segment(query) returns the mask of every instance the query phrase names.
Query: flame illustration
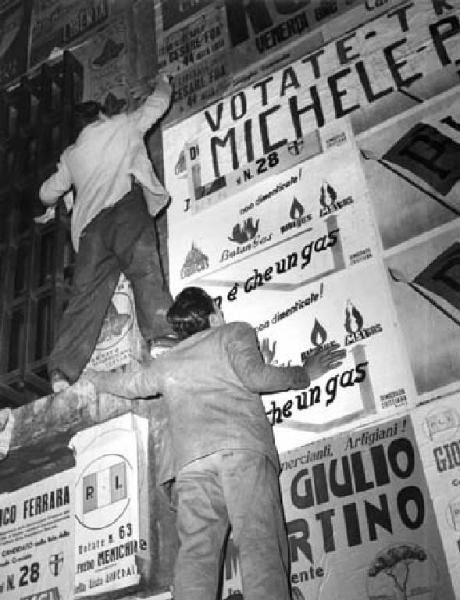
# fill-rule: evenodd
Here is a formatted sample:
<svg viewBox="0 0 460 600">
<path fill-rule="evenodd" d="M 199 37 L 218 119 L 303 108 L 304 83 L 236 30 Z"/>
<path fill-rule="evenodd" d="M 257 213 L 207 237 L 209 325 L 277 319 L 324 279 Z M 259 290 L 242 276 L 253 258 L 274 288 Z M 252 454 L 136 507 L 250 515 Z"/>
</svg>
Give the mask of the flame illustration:
<svg viewBox="0 0 460 600">
<path fill-rule="evenodd" d="M 321 205 L 326 208 L 334 203 L 337 198 L 337 194 L 334 188 L 327 182 L 323 182 L 320 193 L 320 198 L 319 200 Z"/>
<path fill-rule="evenodd" d="M 327 333 L 323 326 L 319 322 L 315 317 L 315 322 L 312 330 L 310 339 L 313 345 L 318 347 L 324 344 L 327 338 Z"/>
<path fill-rule="evenodd" d="M 297 199 L 298 198 L 294 197 L 293 200 L 290 211 L 290 218 L 293 220 L 299 219 L 302 217 L 304 213 L 304 209 L 302 205 Z"/>
<path fill-rule="evenodd" d="M 254 225 L 252 218 L 250 218 L 245 220 L 242 227 L 239 223 L 233 227 L 232 233 L 232 237 L 228 237 L 229 240 L 236 243 L 241 244 L 253 239 L 258 231 L 259 223 L 259 218 Z"/>
<path fill-rule="evenodd" d="M 349 299 L 346 307 L 345 329 L 351 334 L 361 330 L 363 326 L 364 321 L 362 315 Z"/>
</svg>

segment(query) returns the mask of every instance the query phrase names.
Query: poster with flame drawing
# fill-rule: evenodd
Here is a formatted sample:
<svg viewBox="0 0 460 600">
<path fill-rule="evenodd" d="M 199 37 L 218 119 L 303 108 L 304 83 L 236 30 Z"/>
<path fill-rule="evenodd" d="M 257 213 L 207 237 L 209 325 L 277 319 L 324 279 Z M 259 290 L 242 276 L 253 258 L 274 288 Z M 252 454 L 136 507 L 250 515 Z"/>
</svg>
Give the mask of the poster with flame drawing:
<svg viewBox="0 0 460 600">
<path fill-rule="evenodd" d="M 370 214 L 364 179 L 358 153 L 354 144 L 347 143 L 264 180 L 193 217 L 186 223 L 171 225 L 169 238 L 170 278 L 171 289 L 175 292 L 199 278 L 208 282 L 226 282 L 230 287 L 236 283 L 247 290 L 260 285 L 275 289 L 292 289 L 371 258 L 376 255 L 377 238 Z"/>
<path fill-rule="evenodd" d="M 228 94 L 222 89 L 218 98 L 201 110 L 163 131 L 164 149 L 165 183 L 173 199 L 169 215 L 173 221 L 185 220 L 188 214 L 183 210 L 187 200 L 199 210 L 212 194 L 219 200 L 233 194 L 246 181 L 252 185 L 260 178 L 264 179 L 272 170 L 279 172 L 321 151 L 323 147 L 323 137 L 329 126 L 340 128 L 344 117 L 350 120 L 353 131 L 358 134 L 414 107 L 424 106 L 430 98 L 458 85 L 458 49 L 460 8 L 458 2 L 434 2 L 430 0 L 419 0 L 371 19 L 344 36 L 338 35 L 319 49 L 263 75 L 258 80 Z M 365 2 L 369 6 L 376 6 L 376 2 Z M 259 11 L 266 3 L 258 2 Z M 393 137 L 398 137 L 398 125 Z"/>
<path fill-rule="evenodd" d="M 313 382 L 308 389 L 267 395 L 263 399 L 269 421 L 273 424 L 276 444 L 281 452 L 341 429 L 351 422 L 368 422 L 414 406 L 415 392 L 410 368 L 391 302 L 385 272 L 379 260 L 369 260 L 364 263 L 306 284 L 287 289 L 264 286 L 247 292 L 242 288 L 233 289 L 203 280 L 195 283 L 204 287 L 214 297 L 220 298 L 226 320 L 246 320 L 253 325 L 257 333 L 262 354 L 266 363 L 281 366 L 301 364 L 310 354 L 335 342 L 347 350 L 347 357 L 341 366 Z"/>
</svg>

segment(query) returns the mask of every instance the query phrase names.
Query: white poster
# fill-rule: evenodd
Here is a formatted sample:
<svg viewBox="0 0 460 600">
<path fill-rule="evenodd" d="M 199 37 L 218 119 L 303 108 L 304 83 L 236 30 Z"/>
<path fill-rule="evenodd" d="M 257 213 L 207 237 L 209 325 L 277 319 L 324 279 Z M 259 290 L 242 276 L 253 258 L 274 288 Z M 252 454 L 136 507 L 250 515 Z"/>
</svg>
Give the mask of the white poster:
<svg viewBox="0 0 460 600">
<path fill-rule="evenodd" d="M 460 394 L 454 394 L 417 408 L 411 416 L 413 422 L 420 453 L 433 503 L 434 508 L 455 592 L 455 598 L 460 598 L 460 412 L 459 408 Z"/>
<path fill-rule="evenodd" d="M 170 283 L 173 290 L 179 289 L 195 278 L 219 279 L 221 272 L 232 265 L 235 272 L 244 273 L 249 259 L 252 267 L 264 258 L 298 250 L 302 253 L 304 245 L 314 242 L 316 251 L 324 243 L 319 239 L 326 235 L 323 250 L 329 247 L 335 256 L 333 270 L 364 261 L 375 255 L 376 243 L 375 231 L 368 208 L 368 200 L 360 161 L 355 146 L 348 140 L 335 149 L 319 155 L 279 174 L 269 177 L 199 214 L 193 215 L 180 224 L 170 223 L 169 234 Z"/>
<path fill-rule="evenodd" d="M 166 186 L 174 200 L 170 212 L 171 220 L 180 219 L 187 198 L 192 202 L 220 190 L 223 194 L 237 172 L 249 168 L 251 178 L 260 166 L 277 168 L 276 163 L 303 160 L 302 152 L 311 151 L 323 130 L 343 117 L 350 118 L 354 132 L 359 133 L 458 84 L 457 62 L 460 58 L 458 45 L 460 6 L 456 3 L 439 3 L 428 0 L 417 0 L 378 17 L 339 39 L 330 43 L 239 91 L 220 99 L 203 110 L 164 131 L 164 158 Z"/>
<path fill-rule="evenodd" d="M 63 600 L 73 597 L 74 552 L 75 543 L 74 536 L 74 479 L 75 473 L 74 469 L 69 469 L 14 491 L 0 495 L 0 595 L 3 600 Z"/>
<path fill-rule="evenodd" d="M 392 306 L 384 268 L 378 260 L 370 260 L 363 264 L 306 284 L 285 286 L 265 284 L 257 288 L 211 284 L 206 279 L 195 281 L 221 302 L 226 320 L 246 320 L 254 326 L 265 362 L 276 365 L 299 365 L 311 352 L 335 342 L 347 349 L 347 356 L 341 367 L 314 381 L 308 389 L 265 396 L 264 403 L 268 419 L 274 426 L 275 439 L 279 452 L 290 449 L 343 427 L 350 422 L 373 420 L 384 414 L 405 410 L 414 405 L 416 396 L 410 367 Z"/>
<path fill-rule="evenodd" d="M 130 413 L 77 433 L 71 441 L 76 453 L 75 548 L 75 597 L 85 597 L 136 585 L 140 582 L 139 558 L 146 555 L 149 551 L 144 517 L 139 512 L 145 513 L 148 504 L 140 491 L 146 490 L 146 420 Z M 144 526 L 141 531 L 140 524 L 143 520 Z"/>
<path fill-rule="evenodd" d="M 281 485 L 290 545 L 293 598 L 301 600 L 453 600 L 459 596 L 454 594 L 438 527 L 428 489 L 426 472 L 418 450 L 413 428 L 408 415 L 395 419 L 380 421 L 370 427 L 353 430 L 316 442 L 282 455 Z"/>
<path fill-rule="evenodd" d="M 280 456 L 282 469 L 280 480 L 289 543 L 291 566 L 290 577 L 293 600 L 455 600 L 460 594 L 458 529 L 455 524 L 459 494 L 447 493 L 449 478 L 453 487 L 458 481 L 458 443 L 454 439 L 459 426 L 458 412 L 452 406 L 436 409 L 432 407 L 415 419 L 415 432 L 410 416 L 406 413 L 395 419 L 381 420 L 370 426 L 353 429 L 297 448 Z M 237 551 L 230 538 L 224 561 L 222 600 L 243 600 L 240 565 Z"/>
</svg>

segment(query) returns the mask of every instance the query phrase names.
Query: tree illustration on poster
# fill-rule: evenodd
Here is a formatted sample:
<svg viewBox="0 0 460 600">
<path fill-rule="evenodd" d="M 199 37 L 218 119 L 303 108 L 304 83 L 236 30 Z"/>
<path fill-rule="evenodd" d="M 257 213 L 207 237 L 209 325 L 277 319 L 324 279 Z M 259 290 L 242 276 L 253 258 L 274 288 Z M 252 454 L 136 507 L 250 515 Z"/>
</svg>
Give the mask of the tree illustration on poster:
<svg viewBox="0 0 460 600">
<path fill-rule="evenodd" d="M 431 591 L 433 585 L 424 585 L 423 582 L 415 571 L 415 565 L 426 562 L 428 558 L 427 552 L 419 546 L 414 544 L 403 544 L 394 546 L 379 554 L 372 563 L 368 571 L 368 576 L 375 579 L 381 574 L 392 580 L 392 584 L 395 594 L 380 596 L 382 598 L 397 598 L 403 600 L 408 600 L 409 597 L 426 597 L 425 594 Z M 424 572 L 430 571 L 426 565 L 421 566 Z M 417 583 L 417 588 L 411 587 L 412 580 Z M 369 597 L 375 597 L 373 594 Z"/>
</svg>

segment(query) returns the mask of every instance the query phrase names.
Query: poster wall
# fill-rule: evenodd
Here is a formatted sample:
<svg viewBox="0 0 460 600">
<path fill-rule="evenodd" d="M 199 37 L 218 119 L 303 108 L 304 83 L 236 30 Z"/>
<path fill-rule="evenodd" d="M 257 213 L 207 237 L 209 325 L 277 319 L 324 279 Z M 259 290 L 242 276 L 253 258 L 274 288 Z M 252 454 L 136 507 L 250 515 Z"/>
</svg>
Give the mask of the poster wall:
<svg viewBox="0 0 460 600">
<path fill-rule="evenodd" d="M 172 107 L 165 119 L 169 122 L 182 118 L 211 101 L 229 87 L 231 82 L 230 55 L 228 51 L 228 38 L 224 8 L 208 1 L 195 3 L 185 3 L 174 0 L 170 2 L 163 2 L 157 5 L 157 17 L 156 21 L 158 65 L 160 70 L 164 70 L 173 76 L 173 94 Z M 196 11 L 204 6 L 207 10 Z M 193 12 L 192 18 L 184 19 Z"/>
<path fill-rule="evenodd" d="M 291 449 L 312 439 L 317 439 L 343 428 L 351 422 L 364 422 L 410 408 L 415 400 L 414 385 L 407 357 L 389 297 L 385 272 L 377 261 L 368 262 L 304 285 L 293 285 L 291 289 L 266 285 L 248 292 L 243 288 L 220 287 L 202 280 L 195 283 L 202 286 L 214 297 L 222 300 L 222 306 L 226 320 L 246 320 L 254 326 L 265 362 L 281 366 L 301 364 L 309 354 L 334 342 L 347 350 L 347 356 L 341 367 L 316 380 L 306 390 L 267 395 L 263 399 L 268 419 L 274 427 L 275 442 L 279 451 Z"/>
<path fill-rule="evenodd" d="M 242 183 L 232 196 L 207 208 L 205 213 L 191 209 L 185 214 L 182 222 L 170 221 L 169 231 L 171 243 L 169 250 L 171 287 L 175 289 L 189 279 L 198 275 L 207 277 L 233 264 L 239 263 L 256 254 L 297 238 L 294 245 L 301 246 L 304 236 L 317 239 L 326 231 L 332 232 L 336 227 L 344 255 L 340 262 L 355 264 L 372 256 L 376 247 L 376 239 L 358 152 L 351 140 L 351 133 L 341 127 L 341 137 L 330 150 L 321 150 L 313 157 L 275 175 L 269 168 L 250 185 Z M 206 258 L 206 268 L 193 264 L 199 253 Z M 360 236 L 355 235 L 359 228 Z"/>
<path fill-rule="evenodd" d="M 75 546 L 75 597 L 79 598 L 134 586 L 140 582 L 140 559 L 147 556 L 149 551 L 146 535 L 148 528 L 144 520 L 148 505 L 145 498 L 147 474 L 146 451 L 147 423 L 145 419 L 129 414 L 117 418 L 79 432 L 73 438 L 71 444 L 76 453 Z"/>
<path fill-rule="evenodd" d="M 83 44 L 73 50 L 73 54 L 82 64 L 84 68 L 84 100 L 93 100 L 101 103 L 109 114 L 116 114 L 127 110 L 129 101 L 129 83 L 131 54 L 130 23 L 128 11 L 113 17 L 99 28 L 98 34 L 93 36 Z"/>
<path fill-rule="evenodd" d="M 360 148 L 365 175 L 376 217 L 384 252 L 438 227 L 455 221 L 460 215 L 460 85 L 456 87 L 421 104 L 357 137 L 357 143 Z"/>
<path fill-rule="evenodd" d="M 406 4 L 365 24 L 341 39 L 328 43 L 316 52 L 299 59 L 244 88 L 215 102 L 199 112 L 168 128 L 164 133 L 166 185 L 176 203 L 182 204 L 190 195 L 184 188 L 182 179 L 199 175 L 200 185 L 205 188 L 221 187 L 230 174 L 248 165 L 256 167 L 258 160 L 267 160 L 268 155 L 294 144 L 307 135 L 344 116 L 350 118 L 354 132 L 359 133 L 458 84 L 458 36 L 460 32 L 460 7 L 454 3 L 439 5 L 427 0 L 421 0 L 416 3 Z M 193 146 L 192 156 L 180 160 L 182 151 Z"/>
<path fill-rule="evenodd" d="M 256 184 L 262 183 L 274 176 L 282 173 L 291 167 L 307 161 L 331 150 L 340 148 L 344 155 L 347 151 L 356 152 L 353 143 L 353 134 L 347 121 L 341 120 L 314 131 L 270 152 L 266 155 L 227 174 L 206 182 L 201 168 L 200 147 L 196 144 L 183 144 L 180 151 L 174 158 L 174 173 L 176 180 L 176 194 L 169 209 L 171 228 L 176 224 L 190 221 L 191 217 L 216 204 L 243 191 L 249 190 Z M 310 169 L 306 169 L 303 175 L 310 175 Z"/>
<path fill-rule="evenodd" d="M 408 417 L 401 417 L 310 444 L 282 456 L 281 486 L 286 515 L 292 561 L 291 581 L 296 598 L 314 600 L 336 599 L 347 600 L 374 600 L 378 598 L 448 600 L 455 598 L 425 476 L 412 425 Z"/>
<path fill-rule="evenodd" d="M 411 415 L 413 422 L 420 453 L 433 503 L 435 513 L 452 579 L 456 598 L 460 597 L 460 433 L 460 418 L 459 405 L 460 395 L 452 394 L 439 401 L 426 404 L 417 408 Z"/>
<path fill-rule="evenodd" d="M 74 488 L 74 469 L 68 469 L 50 477 L 35 482 L 16 491 L 0 495 L 0 596 L 6 600 L 35 600 L 39 598 L 54 600 L 73 597 L 74 554 L 75 550 L 74 531 L 74 507 L 75 503 Z"/>
<path fill-rule="evenodd" d="M 453 600 L 458 597 L 458 550 L 453 519 L 455 500 L 446 509 L 447 501 L 439 487 L 440 474 L 432 476 L 435 462 L 430 449 L 437 443 L 430 438 L 419 451 L 419 439 L 422 425 L 429 435 L 451 432 L 459 426 L 458 413 L 453 426 L 452 409 L 439 412 L 431 410 L 429 419 L 416 419 L 415 430 L 409 415 L 389 420 L 382 420 L 369 427 L 356 428 L 281 454 L 281 488 L 290 548 L 292 597 L 296 600 L 436 600 Z M 224 563 L 222 600 L 241 600 L 241 574 L 237 551 L 230 540 Z M 443 447 L 438 446 L 436 460 L 441 469 L 450 464 Z M 455 481 L 455 471 L 445 472 L 445 480 Z M 444 538 L 446 516 L 451 540 Z M 435 489 L 437 494 L 433 502 L 430 495 Z"/>
<path fill-rule="evenodd" d="M 252 3 L 239 0 L 225 0 L 216 4 L 206 0 L 190 3 L 177 0 L 164 0 L 157 3 L 156 22 L 158 53 L 162 67 L 174 75 L 174 104 L 166 120 L 171 123 L 188 116 L 221 97 L 224 91 L 240 89 L 304 55 L 315 51 L 332 40 L 401 4 L 401 0 L 387 0 L 381 2 L 358 0 L 340 0 L 332 2 L 323 2 L 304 0 L 297 2 L 278 2 L 274 0 L 265 0 Z"/>
<path fill-rule="evenodd" d="M 460 277 L 459 273 L 460 255 L 460 223 L 458 219 L 450 226 L 435 230 L 433 235 L 419 238 L 416 243 L 404 246 L 397 252 L 392 253 L 385 261 L 391 293 L 394 301 L 408 351 L 417 390 L 421 400 L 435 397 L 442 393 L 460 388 L 460 363 L 458 359 L 460 344 Z"/>
<path fill-rule="evenodd" d="M 34 0 L 31 21 L 31 27 L 29 67 L 32 67 L 46 60 L 55 49 L 63 49 L 75 43 L 94 30 L 96 26 L 105 22 L 109 16 L 111 5 L 110 0 Z"/>
</svg>

